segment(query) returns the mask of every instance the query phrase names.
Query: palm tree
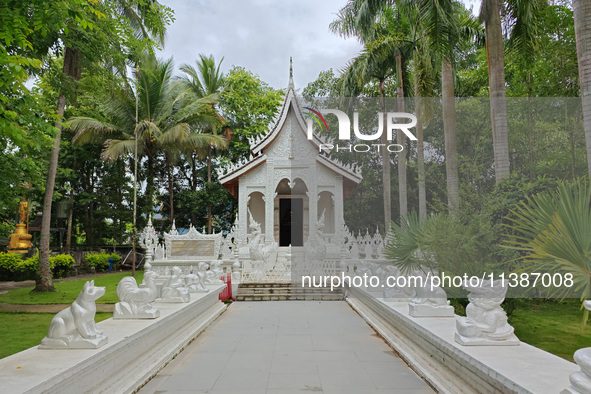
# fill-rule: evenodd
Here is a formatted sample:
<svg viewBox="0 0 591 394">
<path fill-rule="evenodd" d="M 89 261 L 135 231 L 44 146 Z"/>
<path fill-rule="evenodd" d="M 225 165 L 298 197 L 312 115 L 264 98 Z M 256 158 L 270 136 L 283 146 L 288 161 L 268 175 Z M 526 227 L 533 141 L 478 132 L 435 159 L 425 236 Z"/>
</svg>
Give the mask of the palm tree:
<svg viewBox="0 0 591 394">
<path fill-rule="evenodd" d="M 418 177 L 419 199 L 419 218 L 422 222 L 427 217 L 426 196 L 426 179 L 424 157 L 424 150 L 423 129 L 429 122 L 433 115 L 433 104 L 428 100 L 424 100 L 424 97 L 432 96 L 435 89 L 435 72 L 427 43 L 423 42 L 418 45 L 416 50 L 413 55 L 413 66 L 414 70 L 413 75 L 415 94 L 415 109 L 417 117 L 416 133 L 417 139 L 417 157 Z"/>
<path fill-rule="evenodd" d="M 480 13 L 480 19 L 485 25 L 486 46 L 489 69 L 489 79 L 490 101 L 496 182 L 499 182 L 510 173 L 510 161 L 508 141 L 508 127 L 506 97 L 504 65 L 504 40 L 501 21 L 501 11 L 504 10 L 507 18 L 513 26 L 510 40 L 515 47 L 524 52 L 532 50 L 536 44 L 536 32 L 539 10 L 548 1 L 544 0 L 483 0 Z"/>
<path fill-rule="evenodd" d="M 584 120 L 584 126 L 587 150 L 588 172 L 591 177 L 591 3 L 586 0 L 573 0 L 573 4 L 578 62 Z"/>
<path fill-rule="evenodd" d="M 159 61 L 153 58 L 143 59 L 142 66 L 135 74 L 135 91 L 123 87 L 116 91 L 101 111 L 106 114 L 107 119 L 100 119 L 85 117 L 76 117 L 69 119 L 67 123 L 75 132 L 74 142 L 78 144 L 82 143 L 105 142 L 105 148 L 102 154 L 105 159 L 114 160 L 136 152 L 136 143 L 138 157 L 145 157 L 147 170 L 146 184 L 147 210 L 153 210 L 154 198 L 155 161 L 157 154 L 163 151 L 167 153 L 169 160 L 175 149 L 184 146 L 197 148 L 207 144 L 224 144 L 221 137 L 191 132 L 192 125 L 206 125 L 217 124 L 218 118 L 212 113 L 210 104 L 215 101 L 217 97 L 209 96 L 193 101 L 186 100 L 182 92 L 172 82 L 173 60 Z"/>
<path fill-rule="evenodd" d="M 433 52 L 433 57 L 441 59 L 442 86 L 446 163 L 446 175 L 448 194 L 448 204 L 450 212 L 455 213 L 459 210 L 458 174 L 455 114 L 455 100 L 452 63 L 454 50 L 459 42 L 460 34 L 460 27 L 466 30 L 469 34 L 474 34 L 474 27 L 471 18 L 458 18 L 457 4 L 450 0 L 390 0 L 386 1 L 370 0 L 358 0 L 353 2 L 355 6 L 351 5 L 345 8 L 348 19 L 342 18 L 356 24 L 358 30 L 367 34 L 367 29 L 380 13 L 393 7 L 397 8 L 411 20 L 411 25 L 416 31 L 415 36 L 420 38 L 413 49 L 419 52 L 418 58 L 413 59 L 414 65 L 427 66 L 421 59 L 425 53 L 426 48 Z M 421 138 L 418 148 L 419 180 L 419 216 L 424 217 L 426 211 L 423 151 Z M 404 188 L 406 176 L 404 169 L 404 156 L 400 155 L 399 160 L 399 177 L 400 189 Z M 415 81 L 420 91 L 415 96 L 431 96 L 435 93 L 434 89 L 425 90 L 425 84 L 420 81 Z M 405 212 L 406 200 L 406 195 L 401 194 L 401 212 Z M 422 134 L 422 125 L 420 121 L 417 127 L 417 134 Z M 397 97 L 403 96 L 403 91 L 398 91 Z M 358 31 L 352 28 L 348 28 L 350 32 Z M 400 62 L 397 57 L 396 63 Z"/>
<path fill-rule="evenodd" d="M 342 76 L 343 82 L 342 86 L 343 96 L 355 95 L 359 89 L 373 79 L 377 79 L 379 82 L 378 86 L 380 97 L 380 108 L 385 117 L 384 87 L 386 79 L 394 74 L 395 70 L 389 62 L 389 56 L 384 56 L 384 52 L 387 52 L 392 49 L 386 39 L 381 41 L 366 43 L 363 52 L 349 63 Z M 390 155 L 385 147 L 388 143 L 387 138 L 387 133 L 383 130 L 380 141 L 384 146 L 382 153 L 382 162 L 383 170 L 382 174 L 383 192 L 384 220 L 385 229 L 387 229 L 392 216 L 391 209 L 391 189 L 390 185 L 391 175 Z M 382 123 L 386 128 L 386 120 Z"/>
<path fill-rule="evenodd" d="M 207 56 L 200 54 L 196 64 L 197 68 L 190 65 L 184 65 L 180 68 L 186 75 L 181 78 L 182 82 L 190 94 L 197 99 L 201 99 L 208 96 L 217 95 L 222 92 L 224 85 L 224 75 L 220 70 L 223 59 L 216 65 L 213 55 Z M 205 150 L 201 149 L 197 150 L 198 155 L 207 159 L 207 181 L 209 185 L 212 180 L 211 176 L 212 156 L 212 148 L 220 148 L 224 149 L 228 146 L 215 143 L 204 146 Z M 207 220 L 208 230 L 208 234 L 211 234 L 212 228 L 212 204 L 208 201 L 208 215 Z M 222 118 L 216 108 L 217 100 L 210 104 L 212 110 L 222 121 Z M 205 132 L 215 136 L 217 132 L 217 127 L 209 127 Z"/>
<path fill-rule="evenodd" d="M 60 88 L 57 105 L 56 134 L 49 163 L 43 206 L 43 213 L 40 231 L 39 252 L 39 261 L 34 292 L 44 292 L 55 291 L 52 282 L 49 260 L 50 250 L 50 234 L 52 203 L 58 164 L 62 129 L 62 122 L 66 105 L 65 88 Z M 165 18 L 165 13 L 159 11 L 160 4 L 155 0 L 149 0 L 136 4 L 121 0 L 117 0 L 115 7 L 117 14 L 130 23 L 138 38 L 147 38 L 158 44 L 163 43 L 166 23 Z M 77 83 L 80 79 L 82 70 L 82 56 L 80 47 L 66 45 L 64 49 L 64 59 L 62 71 L 67 80 Z"/>
<path fill-rule="evenodd" d="M 335 21 L 331 23 L 330 30 L 345 37 L 356 36 L 364 46 L 364 52 L 351 62 L 345 73 L 345 80 L 355 81 L 358 86 L 363 86 L 373 78 L 377 78 L 380 82 L 379 87 L 383 113 L 384 112 L 383 97 L 383 89 L 386 78 L 391 75 L 397 75 L 397 112 L 404 112 L 404 75 L 406 71 L 406 62 L 415 46 L 414 32 L 409 24 L 406 15 L 396 14 L 396 22 L 393 14 L 386 15 L 386 20 L 378 20 L 375 16 L 365 19 L 360 17 L 366 14 L 362 10 L 366 3 L 361 0 L 351 0 L 339 12 Z M 385 148 L 382 155 L 383 169 L 382 180 L 383 186 L 384 218 L 386 229 L 391 220 L 391 175 L 389 154 Z M 406 157 L 404 151 L 398 154 L 398 173 L 400 216 L 404 217 L 407 213 Z M 397 131 L 397 143 L 404 146 L 404 133 Z M 388 144 L 386 133 L 382 133 L 382 144 Z M 345 91 L 351 84 L 346 83 L 342 85 Z M 355 79 L 350 75 L 356 75 Z"/>
<path fill-rule="evenodd" d="M 591 188 L 588 181 L 583 179 L 571 184 L 562 183 L 555 193 L 544 192 L 522 201 L 512 213 L 510 228 L 514 230 L 513 234 L 507 235 L 504 241 L 506 247 L 518 250 L 527 254 L 522 259 L 526 265 L 525 270 L 539 273 L 560 274 L 565 278 L 570 275 L 573 286 L 548 287 L 548 296 L 563 297 L 577 295 L 582 300 L 591 298 L 591 243 L 588 236 L 591 231 Z M 585 310 L 583 322 L 587 321 L 589 311 Z"/>
</svg>

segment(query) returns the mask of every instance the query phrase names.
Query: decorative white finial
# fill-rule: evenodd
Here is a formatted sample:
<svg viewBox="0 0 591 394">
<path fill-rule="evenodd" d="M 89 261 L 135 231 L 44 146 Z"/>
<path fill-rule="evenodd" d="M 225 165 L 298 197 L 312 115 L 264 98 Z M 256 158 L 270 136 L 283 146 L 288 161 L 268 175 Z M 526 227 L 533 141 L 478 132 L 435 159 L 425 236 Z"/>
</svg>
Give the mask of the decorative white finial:
<svg viewBox="0 0 591 394">
<path fill-rule="evenodd" d="M 292 57 L 290 57 L 290 70 L 289 81 L 288 90 L 291 89 L 293 90 L 294 89 L 293 74 L 293 66 Z"/>
</svg>

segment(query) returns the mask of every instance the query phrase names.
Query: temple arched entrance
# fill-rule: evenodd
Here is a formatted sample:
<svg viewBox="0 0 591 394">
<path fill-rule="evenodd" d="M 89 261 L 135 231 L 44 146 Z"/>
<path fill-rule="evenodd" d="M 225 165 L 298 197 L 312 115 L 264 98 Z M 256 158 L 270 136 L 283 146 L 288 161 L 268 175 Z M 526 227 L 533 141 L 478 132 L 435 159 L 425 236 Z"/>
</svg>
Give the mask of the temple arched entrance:
<svg viewBox="0 0 591 394">
<path fill-rule="evenodd" d="M 303 246 L 309 232 L 309 206 L 308 189 L 304 181 L 300 178 L 296 178 L 292 181 L 284 177 L 278 184 L 275 190 L 276 196 L 274 202 L 274 232 L 275 238 L 281 248 L 289 246 L 298 247 Z"/>
</svg>

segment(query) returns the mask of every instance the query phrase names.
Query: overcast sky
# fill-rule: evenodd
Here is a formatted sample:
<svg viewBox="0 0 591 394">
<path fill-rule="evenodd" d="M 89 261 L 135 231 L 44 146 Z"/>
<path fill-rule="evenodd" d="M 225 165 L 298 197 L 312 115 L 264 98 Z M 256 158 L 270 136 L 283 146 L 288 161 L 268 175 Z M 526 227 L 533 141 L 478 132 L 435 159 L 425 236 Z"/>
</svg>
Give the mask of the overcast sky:
<svg viewBox="0 0 591 394">
<path fill-rule="evenodd" d="M 233 65 L 242 66 L 260 76 L 263 81 L 278 89 L 287 87 L 289 72 L 289 57 L 293 56 L 295 89 L 304 87 L 316 79 L 320 71 L 332 68 L 338 73 L 348 61 L 359 53 L 361 46 L 355 39 L 344 39 L 330 32 L 329 25 L 335 18 L 335 14 L 346 4 L 346 0 L 160 0 L 174 10 L 176 21 L 168 29 L 165 49 L 158 55 L 167 58 L 173 55 L 176 67 L 186 63 L 194 64 L 199 54 L 213 54 L 217 61 L 223 57 L 222 70 L 227 71 Z M 461 0 L 468 4 L 479 8 L 480 0 Z"/>
</svg>

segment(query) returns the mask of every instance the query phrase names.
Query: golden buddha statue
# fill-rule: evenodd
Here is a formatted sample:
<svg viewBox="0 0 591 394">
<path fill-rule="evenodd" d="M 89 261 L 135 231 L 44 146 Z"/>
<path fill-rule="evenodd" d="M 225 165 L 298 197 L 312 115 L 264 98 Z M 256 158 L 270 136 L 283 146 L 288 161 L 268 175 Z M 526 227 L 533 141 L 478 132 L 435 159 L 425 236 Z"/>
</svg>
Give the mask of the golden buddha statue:
<svg viewBox="0 0 591 394">
<path fill-rule="evenodd" d="M 28 232 L 28 213 L 29 209 L 27 201 L 23 199 L 19 205 L 19 222 L 16 226 L 14 233 L 10 235 L 10 241 L 7 248 L 9 252 L 13 252 L 20 253 L 25 252 L 32 247 L 31 238 L 33 237 Z"/>
</svg>

